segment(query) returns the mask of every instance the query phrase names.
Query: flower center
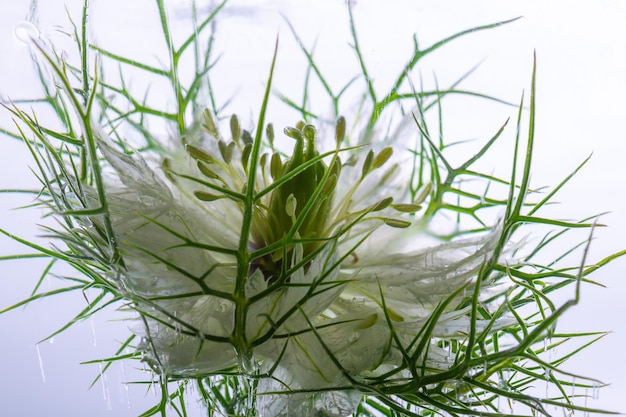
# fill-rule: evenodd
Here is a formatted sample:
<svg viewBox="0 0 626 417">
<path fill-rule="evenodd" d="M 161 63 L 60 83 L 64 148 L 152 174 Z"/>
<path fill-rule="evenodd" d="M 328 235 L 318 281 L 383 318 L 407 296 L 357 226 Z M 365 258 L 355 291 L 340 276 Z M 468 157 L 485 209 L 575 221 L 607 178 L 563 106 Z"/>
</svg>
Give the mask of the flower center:
<svg viewBox="0 0 626 417">
<path fill-rule="evenodd" d="M 262 247 L 284 240 L 283 248 L 259 260 L 258 264 L 267 280 L 271 283 L 277 279 L 283 267 L 283 261 L 291 259 L 295 244 L 302 244 L 304 258 L 320 246 L 326 236 L 327 223 L 341 164 L 336 158 L 329 169 L 322 160 L 316 148 L 316 128 L 300 122 L 296 128 L 285 128 L 285 134 L 296 141 L 290 158 L 284 162 L 279 153 L 274 153 L 271 158 L 270 171 L 276 187 L 272 193 L 265 215 L 257 217 L 254 226 L 259 232 L 262 242 L 258 242 Z"/>
<path fill-rule="evenodd" d="M 205 112 L 204 129 L 218 142 L 209 153 L 189 143 L 185 143 L 188 154 L 197 161 L 197 168 L 202 177 L 181 176 L 205 187 L 193 192 L 196 198 L 210 204 L 225 200 L 229 202 L 217 209 L 227 211 L 254 205 L 254 212 L 251 220 L 249 242 L 252 251 L 259 251 L 257 257 L 251 261 L 251 270 L 261 269 L 267 283 L 289 282 L 290 271 L 297 263 L 307 271 L 312 257 L 327 241 L 335 236 L 345 240 L 355 236 L 366 236 L 381 225 L 404 228 L 410 226 L 410 222 L 388 216 L 394 211 L 398 214 L 414 213 L 420 208 L 421 198 L 409 204 L 394 204 L 391 196 L 379 195 L 399 167 L 395 163 L 375 182 L 364 183 L 371 173 L 386 165 L 393 152 L 389 146 L 376 153 L 370 149 L 363 160 L 360 173 L 344 191 L 338 201 L 334 202 L 336 187 L 343 167 L 338 153 L 347 151 L 350 156 L 345 165 L 354 171 L 358 160 L 349 148 L 341 148 L 346 133 L 346 122 L 342 116 L 338 120 L 335 129 L 336 150 L 320 155 L 317 150 L 317 133 L 315 127 L 301 122 L 284 130 L 285 135 L 295 141 L 290 156 L 273 149 L 273 128 L 268 124 L 269 149 L 274 153 L 263 153 L 253 167 L 250 158 L 254 140 L 248 132 L 241 129 L 237 117 L 233 116 L 230 123 L 232 139 L 228 144 L 222 139 L 210 114 Z M 257 195 L 249 202 L 239 191 L 248 187 L 250 170 L 258 170 L 255 181 Z M 361 186 L 365 198 L 360 197 L 361 202 L 355 203 L 353 196 Z M 165 160 L 166 173 L 170 172 Z"/>
</svg>

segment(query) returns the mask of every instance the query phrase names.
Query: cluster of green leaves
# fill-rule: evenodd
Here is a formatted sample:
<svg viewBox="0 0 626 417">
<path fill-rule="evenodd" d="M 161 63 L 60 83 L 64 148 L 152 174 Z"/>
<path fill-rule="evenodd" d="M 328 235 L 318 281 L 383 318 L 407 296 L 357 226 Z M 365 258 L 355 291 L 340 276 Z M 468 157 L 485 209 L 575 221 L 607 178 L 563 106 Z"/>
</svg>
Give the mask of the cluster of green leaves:
<svg viewBox="0 0 626 417">
<path fill-rule="evenodd" d="M 530 185 L 535 113 L 535 72 L 533 68 L 526 137 L 522 137 L 525 108 L 523 99 L 517 108 L 515 147 L 510 178 L 498 178 L 473 170 L 476 162 L 488 157 L 493 145 L 506 132 L 506 122 L 472 157 L 455 167 L 445 157 L 451 144 L 445 142 L 442 132 L 432 133 L 426 113 L 436 110 L 439 129 L 444 125 L 442 107 L 446 96 L 461 94 L 492 100 L 496 98 L 458 88 L 465 75 L 446 89 L 415 91 L 410 77 L 421 60 L 462 36 L 508 24 L 511 20 L 464 30 L 423 49 L 415 39 L 413 52 L 391 89 L 383 95 L 376 90 L 360 48 L 354 16 L 348 7 L 352 39 L 360 72 L 338 92 L 332 91 L 328 77 L 292 26 L 294 37 L 308 62 L 301 103 L 284 95 L 278 95 L 287 106 L 298 111 L 304 121 L 313 123 L 321 117 L 307 105 L 313 76 L 318 78 L 333 107 L 335 119 L 345 110 L 341 100 L 345 92 L 364 84 L 371 114 L 367 115 L 363 146 L 384 115 L 398 111 L 413 118 L 417 139 L 411 153 L 414 167 L 409 182 L 410 201 L 424 202 L 424 208 L 414 219 L 429 224 L 437 215 L 450 214 L 457 226 L 451 234 L 436 236 L 446 241 L 467 234 L 483 233 L 494 227 L 481 218 L 482 211 L 495 207 L 504 210 L 501 237 L 492 257 L 485 260 L 472 292 L 463 299 L 473 325 L 464 341 L 439 340 L 440 348 L 448 349 L 455 364 L 445 371 L 425 371 L 413 352 L 403 351 L 403 368 L 375 378 L 355 381 L 353 387 L 365 393 L 355 416 L 428 416 L 438 414 L 500 416 L 506 404 L 517 403 L 528 415 L 549 414 L 549 407 L 590 412 L 602 412 L 582 406 L 570 393 L 575 386 L 580 394 L 602 384 L 598 381 L 569 373 L 560 368 L 564 362 L 602 337 L 603 333 L 558 333 L 556 320 L 579 301 L 581 283 L 592 282 L 588 275 L 624 253 L 618 253 L 589 266 L 585 259 L 591 233 L 574 246 L 569 245 L 548 264 L 534 261 L 575 229 L 595 227 L 596 217 L 580 222 L 567 222 L 541 217 L 538 213 L 570 179 L 574 172 L 541 197 Z M 51 107 L 63 129 L 51 129 L 39 123 L 38 117 L 15 106 L 6 107 L 20 122 L 12 136 L 23 140 L 37 164 L 42 190 L 23 190 L 38 193 L 39 201 L 59 223 L 46 229 L 50 238 L 64 242 L 65 248 L 48 248 L 14 236 L 2 228 L 1 232 L 32 249 L 33 253 L 6 257 L 2 260 L 49 258 L 31 297 L 1 310 L 0 314 L 31 302 L 65 292 L 95 290 L 100 294 L 50 338 L 107 307 L 129 301 L 111 278 L 111 272 L 124 271 L 124 259 L 117 247 L 106 200 L 102 158 L 95 139 L 97 124 L 107 130 L 123 153 L 134 153 L 120 135 L 132 130 L 146 141 L 137 152 L 164 152 L 164 148 L 147 128 L 149 119 L 163 120 L 184 136 L 204 109 L 199 97 L 207 91 L 212 111 L 220 119 L 226 117 L 216 103 L 209 77 L 213 64 L 213 25 L 226 0 L 220 4 L 204 19 L 196 21 L 194 32 L 179 45 L 174 44 L 164 0 L 156 0 L 168 57 L 166 68 L 157 68 L 91 45 L 87 37 L 87 0 L 84 5 L 82 23 L 73 29 L 81 61 L 75 67 L 42 44 L 34 43 L 41 57 L 39 71 L 45 96 L 39 101 Z M 142 416 L 171 413 L 185 417 L 187 385 L 194 383 L 212 415 L 253 415 L 254 382 L 235 374 L 176 381 L 176 388 L 170 391 L 172 379 L 161 375 L 162 401 Z M 99 67 L 89 68 L 92 55 L 145 72 L 148 76 L 168 80 L 174 101 L 172 110 L 153 108 L 147 100 L 136 96 L 123 81 L 119 87 L 100 79 Z M 515 264 L 502 264 L 503 255 L 511 255 L 510 241 L 525 225 L 540 225 L 554 228 L 535 247 L 519 249 L 521 259 Z M 40 285 L 59 261 L 74 268 L 78 275 L 65 278 L 69 285 L 52 291 L 40 291 Z M 459 293 L 442 301 L 415 340 L 416 351 L 422 352 L 446 307 Z M 100 359 L 106 368 L 117 361 L 141 358 L 139 353 L 125 354 L 126 349 L 135 345 L 135 335 L 126 340 L 113 357 Z M 499 195 L 486 187 L 482 194 L 466 190 L 463 185 L 473 179 L 508 187 L 508 195 Z M 194 54 L 195 75 L 187 86 L 181 83 L 180 67 L 184 54 Z M 554 292 L 573 284 L 576 296 L 559 307 L 549 298 Z M 261 142 L 272 76 L 270 75 L 258 122 L 255 143 Z M 485 299 L 481 291 L 481 283 L 490 280 L 509 284 Z M 579 248 L 584 248 L 581 265 L 562 266 L 562 259 Z M 492 331 L 499 319 L 512 316 L 517 324 L 498 331 Z M 560 356 L 549 352 L 562 344 L 575 346 Z M 91 201 L 83 189 L 86 185 L 97 190 L 97 201 Z M 546 384 L 549 397 L 531 391 L 539 383 Z M 48 81 L 44 67 L 52 69 L 57 85 Z M 476 329 L 477 319 L 491 323 L 482 332 Z M 468 219 L 481 224 L 477 229 L 464 227 Z M 84 227 L 96 227 L 95 233 L 84 233 Z M 87 224 L 86 218 L 99 219 Z M 369 162 L 375 165 L 373 152 Z M 372 169 L 363 169 L 363 177 Z"/>
</svg>

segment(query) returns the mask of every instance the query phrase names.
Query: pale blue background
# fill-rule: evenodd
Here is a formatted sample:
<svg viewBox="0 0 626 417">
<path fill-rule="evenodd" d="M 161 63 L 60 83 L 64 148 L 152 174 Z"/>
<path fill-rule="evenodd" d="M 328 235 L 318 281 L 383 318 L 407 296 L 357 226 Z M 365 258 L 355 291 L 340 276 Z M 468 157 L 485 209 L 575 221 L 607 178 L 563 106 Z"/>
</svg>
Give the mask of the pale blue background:
<svg viewBox="0 0 626 417">
<path fill-rule="evenodd" d="M 449 48 L 424 68 L 425 78 L 431 77 L 433 67 L 443 85 L 480 61 L 485 61 L 465 86 L 514 101 L 529 84 L 533 48 L 539 59 L 537 146 L 533 179 L 536 185 L 555 184 L 593 151 L 593 158 L 580 175 L 557 197 L 563 204 L 552 209 L 557 217 L 578 218 L 604 211 L 612 212 L 602 219 L 611 226 L 598 231 L 591 252 L 592 261 L 626 247 L 626 198 L 625 194 L 626 116 L 626 3 L 619 1 L 550 1 L 473 1 L 357 1 L 355 9 L 361 44 L 377 82 L 384 88 L 407 58 L 411 36 L 416 31 L 423 46 L 461 29 L 521 15 L 526 18 L 500 30 L 473 35 Z M 124 388 L 121 381 L 142 377 L 129 367 L 113 366 L 106 384 L 86 390 L 98 371 L 97 365 L 78 365 L 82 361 L 110 355 L 127 335 L 128 322 L 114 321 L 122 314 L 105 314 L 39 346 L 45 377 L 43 382 L 35 345 L 85 306 L 79 293 L 40 302 L 0 317 L 0 416 L 135 416 L 153 404 L 157 397 L 144 387 Z M 216 87 L 223 101 L 234 90 L 243 121 L 251 119 L 251 109 L 258 106 L 276 35 L 280 33 L 282 45 L 277 68 L 282 91 L 299 97 L 302 60 L 278 11 L 290 18 L 309 47 L 321 31 L 317 52 L 329 69 L 333 62 L 353 62 L 347 43 L 347 16 L 342 0 L 308 1 L 263 1 L 260 8 L 257 2 L 234 0 L 220 25 L 220 46 L 228 51 L 219 68 L 229 68 L 229 77 Z M 609 289 L 586 288 L 580 305 L 561 321 L 562 329 L 614 331 L 608 337 L 566 365 L 568 369 L 613 383 L 587 405 L 625 411 L 626 373 L 623 348 L 626 337 L 626 285 L 623 259 L 593 276 Z M 120 53 L 157 62 L 156 54 L 163 50 L 156 29 L 157 20 L 153 0 L 93 0 L 93 31 L 98 41 Z M 0 94 L 15 99 L 37 95 L 28 48 L 14 39 L 13 28 L 28 14 L 28 0 L 0 0 Z M 454 122 L 446 130 L 449 136 L 486 137 L 511 113 L 510 109 L 474 106 L 447 115 Z M 0 309 L 29 295 L 42 266 L 39 262 L 0 263 Z M 23 145 L 3 138 L 0 144 L 0 188 L 36 186 L 28 167 L 31 162 Z M 36 235 L 37 211 L 8 211 L 13 207 L 29 203 L 29 198 L 0 196 L 0 226 L 29 239 Z M 63 5 L 75 19 L 80 15 L 80 1 L 45 0 L 40 2 L 41 33 L 55 37 L 56 27 L 70 28 Z M 176 30 L 186 27 L 185 1 L 170 1 Z M 18 245 L 3 237 L 0 241 L 0 255 L 24 252 Z M 10 124 L 6 112 L 0 112 L 0 122 L 3 127 Z M 76 52 L 66 43 L 70 56 Z"/>
</svg>

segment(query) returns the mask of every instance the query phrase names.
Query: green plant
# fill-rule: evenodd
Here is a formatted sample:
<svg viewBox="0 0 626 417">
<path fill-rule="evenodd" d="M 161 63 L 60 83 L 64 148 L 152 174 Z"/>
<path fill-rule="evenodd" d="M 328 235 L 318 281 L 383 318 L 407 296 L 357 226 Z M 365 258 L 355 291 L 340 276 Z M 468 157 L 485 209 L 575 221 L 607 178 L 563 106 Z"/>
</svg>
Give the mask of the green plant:
<svg viewBox="0 0 626 417">
<path fill-rule="evenodd" d="M 286 106 L 299 112 L 303 121 L 283 131 L 292 143 L 282 146 L 273 125 L 268 121 L 278 42 L 254 130 L 245 131 L 238 116 L 223 114 L 211 84 L 214 40 L 212 26 L 226 2 L 219 4 L 181 43 L 174 42 L 163 0 L 156 1 L 168 59 L 160 69 L 91 45 L 87 35 L 87 1 L 80 24 L 72 32 L 81 58 L 77 65 L 67 62 L 52 46 L 34 38 L 46 104 L 56 114 L 55 129 L 40 122 L 37 116 L 15 104 L 5 106 L 18 122 L 12 136 L 22 139 L 32 153 L 42 185 L 37 204 L 58 222 L 44 230 L 56 244 L 48 248 L 1 231 L 51 261 L 36 288 L 59 261 L 76 270 L 63 289 L 38 293 L 1 311 L 6 312 L 35 300 L 64 292 L 94 290 L 100 295 L 50 338 L 107 307 L 120 306 L 134 312 L 143 326 L 126 340 L 115 356 L 94 361 L 108 365 L 120 360 L 141 360 L 149 365 L 162 390 L 162 401 L 142 415 L 186 414 L 185 391 L 194 383 L 210 415 L 436 415 L 500 415 L 505 402 L 515 402 L 523 415 L 548 414 L 547 407 L 594 412 L 567 394 L 572 385 L 590 388 L 601 382 L 564 372 L 560 364 L 602 337 L 604 333 L 559 334 L 555 322 L 579 300 L 581 286 L 592 272 L 624 253 L 587 265 L 586 254 L 596 217 L 575 223 L 542 217 L 541 210 L 574 173 L 544 194 L 530 187 L 535 115 L 535 65 L 528 100 L 511 107 L 516 121 L 498 125 L 493 136 L 460 165 L 451 163 L 447 154 L 462 144 L 445 142 L 443 108 L 446 97 L 462 94 L 489 100 L 497 99 L 460 88 L 461 79 L 449 88 L 422 92 L 414 87 L 411 74 L 421 61 L 458 38 L 513 22 L 505 21 L 463 31 L 423 49 L 417 44 L 391 90 L 382 95 L 376 90 L 361 51 L 357 29 L 349 7 L 350 27 L 360 73 L 337 93 L 330 86 L 329 79 L 292 26 L 292 33 L 308 63 L 301 105 L 289 95 L 278 95 Z M 105 79 L 92 57 L 131 67 L 168 84 L 173 105 L 162 109 L 136 94 L 123 79 L 118 85 Z M 513 130 L 515 141 L 509 177 L 498 178 L 473 168 L 489 156 L 495 143 Z M 320 81 L 334 112 L 326 117 L 308 105 L 312 76 Z M 569 243 L 555 259 L 541 261 L 546 248 L 559 245 L 577 229 L 590 229 L 576 246 Z M 551 228 L 535 246 L 515 243 L 527 225 Z M 343 95 L 362 81 L 366 92 L 357 111 L 344 106 Z M 549 298 L 555 291 L 574 285 L 576 296 L 559 307 Z M 165 124 L 174 132 L 171 142 L 158 141 L 150 127 Z M 555 392 L 547 399 L 531 390 L 538 380 Z M 582 247 L 581 264 L 564 264 L 567 254 Z M 186 84 L 182 74 L 189 55 L 194 63 L 193 76 Z M 546 352 L 559 345 L 573 346 L 559 357 L 549 357 Z M 133 354 L 121 354 L 128 345 L 137 348 Z"/>
</svg>

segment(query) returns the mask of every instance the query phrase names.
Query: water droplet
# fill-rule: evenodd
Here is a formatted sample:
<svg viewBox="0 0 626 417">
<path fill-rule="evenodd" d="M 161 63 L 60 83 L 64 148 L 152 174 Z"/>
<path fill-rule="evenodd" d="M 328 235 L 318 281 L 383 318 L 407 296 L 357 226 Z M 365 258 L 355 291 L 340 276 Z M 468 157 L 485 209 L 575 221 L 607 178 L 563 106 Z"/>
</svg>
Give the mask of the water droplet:
<svg viewBox="0 0 626 417">
<path fill-rule="evenodd" d="M 599 395 L 600 387 L 598 383 L 599 382 L 593 381 L 592 390 L 592 399 L 597 400 L 599 399 Z"/>
<path fill-rule="evenodd" d="M 503 369 L 499 375 L 498 385 L 500 389 L 508 390 L 509 378 L 509 373 L 508 369 Z"/>
<path fill-rule="evenodd" d="M 554 357 L 558 357 L 558 349 L 555 347 L 551 348 L 548 353 L 549 354 L 548 359 L 549 362 L 553 362 Z"/>
<path fill-rule="evenodd" d="M 107 382 L 107 378 L 106 373 L 105 375 L 101 362 L 99 365 L 100 379 L 102 387 L 104 401 L 105 401 L 107 408 L 111 412 L 112 408 L 109 391 Z"/>
<path fill-rule="evenodd" d="M 355 343 L 360 337 L 360 335 L 356 332 L 355 332 L 351 334 L 348 339 L 349 343 Z"/>
<path fill-rule="evenodd" d="M 36 349 L 38 360 L 39 365 L 42 379 L 42 382 L 46 382 L 45 372 L 44 369 L 42 357 L 40 351 L 38 343 L 36 346 Z"/>
<path fill-rule="evenodd" d="M 232 304 L 229 303 L 225 301 L 219 301 L 218 304 L 218 311 L 221 313 L 225 313 L 230 311 L 231 309 Z"/>
<path fill-rule="evenodd" d="M 240 349 L 234 348 L 235 355 L 238 357 L 239 365 L 243 371 L 250 374 L 254 373 L 257 369 L 257 365 L 253 357 L 252 352 L 248 349 Z"/>
<path fill-rule="evenodd" d="M 14 30 L 14 34 L 17 40 L 26 45 L 32 44 L 31 43 L 40 37 L 40 33 L 36 26 L 29 22 L 24 21 L 17 24 Z"/>
<path fill-rule="evenodd" d="M 124 397 L 126 401 L 128 410 L 129 409 L 131 409 L 131 401 L 129 392 L 129 388 L 126 377 L 124 361 L 120 361 L 121 369 L 122 385 L 124 392 Z"/>
<path fill-rule="evenodd" d="M 102 368 L 102 364 L 100 363 L 99 362 L 98 366 L 100 369 L 100 382 L 102 386 L 102 394 L 104 397 L 105 402 L 107 398 L 107 393 L 106 384 L 104 381 L 104 371 Z"/>
<path fill-rule="evenodd" d="M 93 316 L 91 316 L 90 321 L 91 328 L 92 332 L 93 345 L 95 348 L 97 344 L 96 341 L 96 333 Z"/>
</svg>

